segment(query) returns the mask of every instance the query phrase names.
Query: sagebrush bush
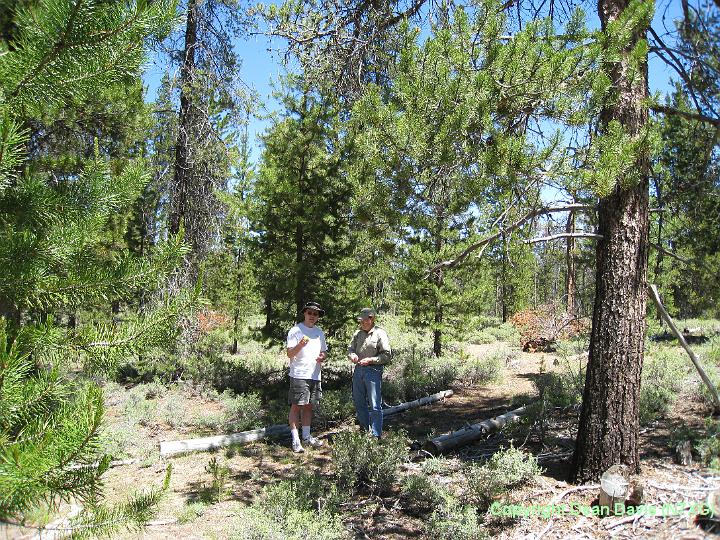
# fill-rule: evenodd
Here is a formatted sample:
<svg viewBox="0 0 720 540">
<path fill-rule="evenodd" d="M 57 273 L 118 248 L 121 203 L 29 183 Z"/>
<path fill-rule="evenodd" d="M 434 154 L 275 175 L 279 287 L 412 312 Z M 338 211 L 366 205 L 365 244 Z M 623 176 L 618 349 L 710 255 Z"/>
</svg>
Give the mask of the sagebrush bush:
<svg viewBox="0 0 720 540">
<path fill-rule="evenodd" d="M 537 384 L 542 395 L 546 407 L 567 407 L 581 403 L 584 387 L 584 380 L 585 376 L 584 371 L 575 372 L 570 370 L 559 372 L 553 372 L 545 373 Z"/>
<path fill-rule="evenodd" d="M 352 537 L 344 528 L 339 516 L 311 511 L 303 511 L 292 509 L 285 513 L 282 518 L 267 513 L 262 507 L 255 506 L 247 508 L 243 508 L 234 522 L 230 539 L 239 540 L 344 540 Z"/>
<path fill-rule="evenodd" d="M 418 352 L 401 351 L 397 353 L 392 365 L 387 371 L 387 379 L 383 387 L 383 396 L 389 403 L 410 401 L 445 390 L 456 380 L 458 374 L 456 361 L 448 356 L 440 359 L 433 359 L 430 351 Z"/>
<path fill-rule="evenodd" d="M 467 384 L 485 384 L 501 380 L 505 364 L 503 357 L 497 354 L 493 354 L 479 359 L 469 359 L 462 363 L 458 369 L 461 379 Z"/>
<path fill-rule="evenodd" d="M 533 455 L 525 453 L 511 446 L 507 449 L 498 451 L 485 464 L 469 466 L 465 473 L 470 497 L 484 512 L 494 498 L 505 493 L 519 485 L 533 481 L 542 471 Z"/>
<path fill-rule="evenodd" d="M 677 398 L 678 393 L 682 390 L 689 373 L 688 361 L 678 350 L 669 350 L 664 347 L 650 352 L 646 356 L 643 367 L 640 401 L 640 423 L 645 426 L 658 418 L 667 414 L 672 404 Z"/>
<path fill-rule="evenodd" d="M 697 450 L 703 464 L 716 470 L 720 470 L 720 422 L 708 417 L 705 421 L 705 436 L 697 442 Z"/>
<path fill-rule="evenodd" d="M 420 513 L 426 513 L 431 511 L 443 502 L 446 491 L 437 483 L 424 474 L 414 474 L 405 478 L 401 488 L 401 494 L 407 509 Z"/>
<path fill-rule="evenodd" d="M 338 510 L 341 499 L 336 486 L 327 482 L 320 475 L 302 469 L 294 478 L 266 487 L 259 502 L 260 507 L 280 522 L 284 521 L 291 512 L 317 512 L 329 514 L 335 514 Z"/>
<path fill-rule="evenodd" d="M 333 390 L 323 391 L 322 399 L 318 408 L 314 411 L 313 420 L 317 422 L 325 428 L 335 424 L 338 424 L 354 418 L 355 412 L 350 388 L 348 386 L 338 390 Z"/>
<path fill-rule="evenodd" d="M 353 492 L 363 491 L 373 494 L 382 494 L 387 492 L 395 482 L 397 478 L 399 465 L 407 459 L 407 448 L 404 434 L 387 433 L 379 440 L 364 432 L 343 432 L 338 435 L 333 442 L 332 449 L 333 460 L 338 485 Z"/>
<path fill-rule="evenodd" d="M 136 423 L 142 425 L 149 425 L 155 421 L 157 412 L 157 402 L 153 399 L 147 399 L 147 391 L 144 384 L 138 384 L 129 391 L 125 397 L 122 407 L 123 417 L 132 423 Z"/>
<path fill-rule="evenodd" d="M 451 495 L 446 494 L 442 501 L 432 513 L 425 525 L 425 531 L 428 537 L 440 540 L 483 540 L 490 537 L 483 527 L 478 517 L 477 511 L 473 506 L 463 504 Z"/>
<path fill-rule="evenodd" d="M 243 431 L 263 426 L 263 412 L 261 400 L 259 395 L 255 393 L 243 394 L 238 395 L 229 390 L 225 390 L 219 396 L 220 402 L 223 406 L 224 410 L 224 425 L 226 430 L 231 431 Z"/>
</svg>

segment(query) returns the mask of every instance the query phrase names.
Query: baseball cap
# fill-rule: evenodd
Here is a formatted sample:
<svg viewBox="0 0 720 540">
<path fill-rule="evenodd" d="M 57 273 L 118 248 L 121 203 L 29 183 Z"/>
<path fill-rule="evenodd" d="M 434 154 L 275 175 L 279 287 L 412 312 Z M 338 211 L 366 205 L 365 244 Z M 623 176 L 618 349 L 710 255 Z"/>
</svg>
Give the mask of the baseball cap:
<svg viewBox="0 0 720 540">
<path fill-rule="evenodd" d="M 375 310 L 371 308 L 365 308 L 361 309 L 358 316 L 358 320 L 369 319 L 367 318 L 373 317 L 373 319 L 376 315 L 376 314 Z"/>
</svg>

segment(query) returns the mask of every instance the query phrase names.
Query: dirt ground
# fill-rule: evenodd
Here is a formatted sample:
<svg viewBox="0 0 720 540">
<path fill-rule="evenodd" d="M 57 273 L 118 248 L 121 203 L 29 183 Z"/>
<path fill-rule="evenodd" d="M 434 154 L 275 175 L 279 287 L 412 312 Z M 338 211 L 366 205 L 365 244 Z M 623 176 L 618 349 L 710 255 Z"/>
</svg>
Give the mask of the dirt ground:
<svg viewBox="0 0 720 540">
<path fill-rule="evenodd" d="M 460 450 L 449 457 L 462 461 L 475 460 L 488 455 L 515 436 L 514 445 L 532 451 L 545 471 L 537 483 L 523 488 L 510 496 L 516 507 L 507 507 L 488 517 L 491 537 L 511 539 L 625 538 L 692 539 L 715 536 L 698 525 L 693 515 L 710 493 L 720 488 L 720 475 L 696 465 L 682 466 L 674 463 L 671 443 L 674 434 L 684 426 L 699 427 L 707 413 L 699 403 L 680 399 L 669 417 L 642 431 L 642 470 L 640 480 L 644 488 L 643 508 L 637 514 L 602 518 L 591 515 L 590 505 L 598 497 L 598 486 L 574 486 L 567 482 L 575 434 L 573 411 L 560 412 L 550 417 L 540 441 L 537 430 L 502 433 Z M 230 469 L 228 495 L 223 501 L 206 507 L 201 515 L 183 525 L 176 517 L 191 503 L 200 499 L 209 482 L 209 476 L 205 469 L 212 454 L 199 453 L 115 467 L 106 474 L 106 494 L 109 500 L 117 500 L 143 486 L 161 485 L 168 462 L 173 469 L 170 493 L 162 502 L 158 515 L 144 531 L 133 533 L 124 532 L 114 537 L 140 540 L 230 538 L 239 507 L 252 504 L 264 486 L 293 476 L 298 467 L 307 467 L 329 477 L 333 471 L 329 446 L 294 455 L 286 443 L 255 443 L 217 454 Z M 388 430 L 406 430 L 410 439 L 421 441 L 429 434 L 439 434 L 497 416 L 537 396 L 536 380 L 549 370 L 556 369 L 554 355 L 545 353 L 521 353 L 509 360 L 502 383 L 454 388 L 454 395 L 444 401 L 400 414 L 386 422 Z M 367 500 L 354 508 L 350 502 L 344 522 L 355 538 L 399 539 L 424 537 L 422 518 L 405 513 L 397 495 Z M 161 441 L 183 438 L 182 433 L 157 424 L 149 435 L 158 446 Z M 41 538 L 30 529 L 8 528 L 0 531 L 0 538 Z M 489 352 L 493 345 L 470 345 L 465 349 L 468 354 L 481 358 Z M 406 471 L 416 471 L 424 456 L 415 450 L 413 461 L 405 466 Z M 334 432 L 355 427 L 345 425 L 317 435 L 331 443 Z M 42 538 L 56 538 L 45 533 Z M 514 512 L 515 516 L 501 515 Z"/>
</svg>

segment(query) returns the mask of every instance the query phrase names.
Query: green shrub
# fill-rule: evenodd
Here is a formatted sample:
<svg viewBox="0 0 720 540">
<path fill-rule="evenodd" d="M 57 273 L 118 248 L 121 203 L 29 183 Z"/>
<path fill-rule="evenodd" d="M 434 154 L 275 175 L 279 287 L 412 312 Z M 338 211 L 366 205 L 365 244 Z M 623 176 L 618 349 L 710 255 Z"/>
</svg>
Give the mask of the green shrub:
<svg viewBox="0 0 720 540">
<path fill-rule="evenodd" d="M 441 457 L 431 457 L 423 461 L 422 466 L 422 472 L 427 475 L 440 474 L 446 474 L 455 469 L 451 461 L 444 457 L 440 456 Z"/>
<path fill-rule="evenodd" d="M 488 329 L 484 329 L 472 335 L 469 339 L 470 343 L 475 344 L 488 344 L 497 342 L 497 337 Z"/>
<path fill-rule="evenodd" d="M 457 378 L 457 361 L 450 357 L 444 357 L 440 359 L 433 359 L 429 351 L 419 354 L 403 351 L 398 353 L 392 366 L 387 372 L 387 380 L 383 387 L 383 395 L 388 402 L 408 402 L 447 389 Z"/>
<path fill-rule="evenodd" d="M 697 450 L 703 464 L 716 470 L 720 470 L 720 422 L 708 417 L 705 421 L 705 437 L 699 440 L 697 444 Z"/>
<path fill-rule="evenodd" d="M 306 512 L 312 511 L 329 514 L 337 513 L 341 499 L 336 486 L 328 484 L 322 477 L 312 472 L 302 470 L 293 478 L 289 480 L 284 480 L 272 486 L 266 487 L 260 502 L 260 506 L 277 520 L 281 522 L 293 511 Z"/>
<path fill-rule="evenodd" d="M 421 513 L 426 513 L 431 511 L 444 501 L 445 490 L 423 473 L 407 476 L 404 481 L 401 490 L 402 497 L 405 502 L 408 509 Z"/>
<path fill-rule="evenodd" d="M 546 407 L 567 407 L 578 404 L 582 401 L 582 397 L 584 389 L 584 382 L 585 375 L 583 371 L 575 372 L 569 370 L 561 372 L 551 372 L 543 374 L 538 384 L 542 396 Z"/>
<path fill-rule="evenodd" d="M 210 478 L 210 483 L 205 489 L 202 495 L 203 499 L 208 502 L 218 502 L 224 500 L 229 493 L 228 483 L 230 474 L 230 468 L 225 464 L 218 461 L 217 457 L 212 457 L 205 467 L 205 472 L 209 474 Z"/>
<path fill-rule="evenodd" d="M 479 520 L 476 509 L 469 505 L 464 505 L 451 495 L 446 495 L 441 503 L 431 515 L 426 525 L 426 533 L 428 537 L 440 540 L 483 540 L 489 537 Z"/>
<path fill-rule="evenodd" d="M 322 477 L 304 469 L 295 478 L 282 481 L 274 485 L 266 487 L 261 497 L 253 507 L 243 510 L 234 530 L 232 538 L 246 540 L 305 540 L 309 538 L 324 540 L 336 540 L 350 537 L 343 527 L 337 512 L 341 500 L 336 487 L 323 481 Z"/>
<path fill-rule="evenodd" d="M 538 465 L 535 457 L 510 446 L 510 448 L 496 452 L 489 461 L 481 465 L 470 466 L 466 472 L 466 478 L 471 499 L 477 503 L 481 510 L 485 511 L 493 499 L 522 484 L 533 481 L 543 471 Z"/>
<path fill-rule="evenodd" d="M 231 538 L 236 540 L 343 540 L 351 538 L 350 534 L 345 530 L 339 516 L 309 511 L 289 510 L 281 519 L 267 512 L 261 507 L 256 506 L 242 509 L 233 525 L 233 532 Z"/>
<path fill-rule="evenodd" d="M 338 484 L 354 493 L 363 489 L 371 494 L 382 494 L 388 491 L 394 483 L 397 477 L 399 465 L 407 459 L 406 437 L 402 434 L 386 433 L 380 441 L 365 432 L 343 432 L 336 437 L 332 447 L 333 460 Z"/>
<path fill-rule="evenodd" d="M 340 423 L 344 422 L 354 417 L 355 412 L 350 388 L 347 386 L 341 389 L 324 391 L 318 410 L 314 410 L 314 420 L 325 428 Z"/>
<path fill-rule="evenodd" d="M 179 524 L 184 524 L 194 522 L 199 517 L 203 515 L 207 508 L 207 504 L 203 502 L 193 502 L 189 503 L 175 514 Z"/>
<path fill-rule="evenodd" d="M 460 376 L 466 384 L 485 384 L 501 380 L 505 364 L 504 360 L 502 359 L 501 355 L 490 355 L 484 358 L 466 360 L 459 368 Z"/>
<path fill-rule="evenodd" d="M 644 384 L 641 388 L 639 407 L 639 416 L 640 424 L 644 426 L 650 424 L 658 418 L 666 416 L 669 411 L 671 405 L 677 398 L 677 394 L 670 389 L 663 386 L 651 386 Z"/>
<path fill-rule="evenodd" d="M 688 362 L 683 355 L 675 350 L 669 350 L 665 348 L 661 348 L 646 355 L 643 370 L 640 400 L 640 421 L 642 425 L 647 425 L 659 417 L 667 414 L 671 405 L 677 398 L 677 394 L 683 387 L 688 377 Z"/>
<path fill-rule="evenodd" d="M 497 341 L 500 341 L 512 343 L 518 343 L 520 340 L 520 334 L 515 326 L 509 323 L 504 323 L 499 326 L 486 329 L 488 332 L 495 337 Z"/>
<path fill-rule="evenodd" d="M 254 393 L 237 395 L 233 392 L 229 390 L 225 390 L 220 394 L 219 399 L 224 409 L 224 426 L 227 431 L 243 431 L 255 428 L 261 427 L 263 423 L 263 415 L 262 404 L 259 395 Z"/>
</svg>

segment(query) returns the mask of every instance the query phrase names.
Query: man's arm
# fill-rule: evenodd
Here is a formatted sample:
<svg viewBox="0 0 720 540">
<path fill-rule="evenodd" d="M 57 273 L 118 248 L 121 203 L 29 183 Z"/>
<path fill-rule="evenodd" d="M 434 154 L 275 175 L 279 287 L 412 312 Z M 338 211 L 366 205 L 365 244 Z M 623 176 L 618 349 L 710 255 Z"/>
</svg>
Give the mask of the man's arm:
<svg viewBox="0 0 720 540">
<path fill-rule="evenodd" d="M 387 334 L 384 330 L 380 330 L 377 348 L 377 352 L 376 359 L 375 363 L 379 365 L 385 365 L 389 364 L 392 358 L 392 352 L 390 347 L 389 338 Z"/>
<path fill-rule="evenodd" d="M 291 361 L 310 340 L 300 332 L 298 332 L 299 335 L 288 336 L 286 354 Z"/>
<path fill-rule="evenodd" d="M 351 340 L 350 344 L 348 348 L 348 357 L 352 363 L 358 363 L 358 357 L 356 349 L 357 345 L 356 344 L 356 339 L 360 331 L 356 331 Z"/>
</svg>

